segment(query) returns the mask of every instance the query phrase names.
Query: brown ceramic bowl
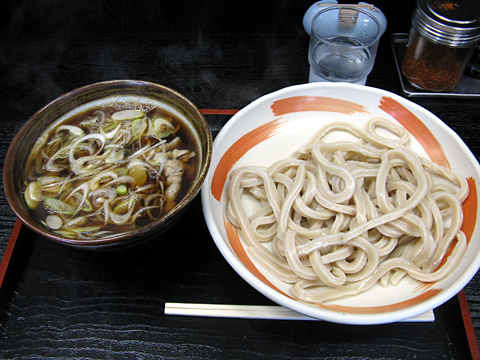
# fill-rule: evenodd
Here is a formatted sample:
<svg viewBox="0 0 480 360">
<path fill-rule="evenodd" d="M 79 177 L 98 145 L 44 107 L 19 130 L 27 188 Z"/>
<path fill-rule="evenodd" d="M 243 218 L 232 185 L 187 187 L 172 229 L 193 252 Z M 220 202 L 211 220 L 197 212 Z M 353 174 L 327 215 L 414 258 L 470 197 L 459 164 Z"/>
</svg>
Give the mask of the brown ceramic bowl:
<svg viewBox="0 0 480 360">
<path fill-rule="evenodd" d="M 85 249 L 97 249 L 116 248 L 134 244 L 154 237 L 174 224 L 181 216 L 186 208 L 199 191 L 206 177 L 210 165 L 212 153 L 212 136 L 208 125 L 204 117 L 194 104 L 182 95 L 171 89 L 163 86 L 148 82 L 129 80 L 119 80 L 96 83 L 79 88 L 61 96 L 50 103 L 34 114 L 20 130 L 14 139 L 8 151 L 4 167 L 4 185 L 6 196 L 10 206 L 23 223 L 37 233 L 49 239 L 59 243 Z M 61 118 L 81 111 L 80 108 L 100 102 L 117 102 L 128 101 L 133 98 L 148 104 L 151 102 L 180 117 L 183 122 L 190 124 L 198 145 L 200 159 L 196 177 L 186 195 L 180 200 L 174 208 L 150 224 L 122 234 L 91 240 L 73 239 L 60 236 L 35 220 L 25 202 L 23 193 L 24 189 L 24 177 L 26 164 L 30 151 L 38 136 L 50 125 Z"/>
</svg>

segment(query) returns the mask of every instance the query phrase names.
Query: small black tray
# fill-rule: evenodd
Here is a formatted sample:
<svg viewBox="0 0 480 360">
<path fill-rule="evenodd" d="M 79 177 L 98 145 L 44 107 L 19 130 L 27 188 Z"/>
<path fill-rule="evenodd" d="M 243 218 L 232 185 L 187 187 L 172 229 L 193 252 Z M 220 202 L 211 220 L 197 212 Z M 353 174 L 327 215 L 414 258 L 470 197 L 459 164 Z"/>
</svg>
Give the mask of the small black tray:
<svg viewBox="0 0 480 360">
<path fill-rule="evenodd" d="M 426 97 L 465 98 L 480 98 L 480 80 L 465 74 L 462 78 L 457 86 L 450 92 L 441 92 L 439 93 L 435 92 L 423 91 L 410 85 L 401 72 L 401 68 L 400 68 L 405 52 L 408 39 L 408 34 L 404 33 L 395 33 L 390 36 L 392 48 L 396 64 L 398 74 L 404 95 L 410 97 Z"/>
</svg>

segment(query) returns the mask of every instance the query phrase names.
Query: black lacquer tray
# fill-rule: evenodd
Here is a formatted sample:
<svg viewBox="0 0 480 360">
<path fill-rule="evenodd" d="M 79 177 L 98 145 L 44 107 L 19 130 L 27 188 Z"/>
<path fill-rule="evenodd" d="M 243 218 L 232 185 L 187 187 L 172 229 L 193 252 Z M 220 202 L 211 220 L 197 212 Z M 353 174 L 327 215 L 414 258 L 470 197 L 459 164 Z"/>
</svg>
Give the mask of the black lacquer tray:
<svg viewBox="0 0 480 360">
<path fill-rule="evenodd" d="M 466 72 L 457 86 L 450 92 L 436 92 L 424 91 L 414 87 L 408 82 L 401 72 L 401 65 L 405 52 L 408 40 L 408 34 L 402 33 L 391 34 L 390 38 L 393 52 L 395 59 L 396 67 L 403 94 L 408 97 L 427 97 L 450 98 L 480 98 L 480 79 L 470 76 Z"/>
<path fill-rule="evenodd" d="M 165 302 L 187 302 L 250 305 L 274 305 L 237 275 L 217 250 L 204 221 L 199 195 L 184 215 L 189 226 L 176 226 L 152 241 L 126 250 L 98 252 L 89 252 L 58 245 L 34 233 L 17 220 L 0 267 L 0 330 L 0 359 L 28 358 L 97 359 L 113 358 L 130 359 L 345 359 L 479 359 L 479 353 L 470 315 L 463 291 L 435 311 L 435 322 L 419 323 L 406 322 L 372 326 L 350 326 L 317 321 L 293 320 L 264 320 L 177 316 L 165 315 L 164 308 Z M 215 135 L 236 110 L 203 110 Z"/>
</svg>

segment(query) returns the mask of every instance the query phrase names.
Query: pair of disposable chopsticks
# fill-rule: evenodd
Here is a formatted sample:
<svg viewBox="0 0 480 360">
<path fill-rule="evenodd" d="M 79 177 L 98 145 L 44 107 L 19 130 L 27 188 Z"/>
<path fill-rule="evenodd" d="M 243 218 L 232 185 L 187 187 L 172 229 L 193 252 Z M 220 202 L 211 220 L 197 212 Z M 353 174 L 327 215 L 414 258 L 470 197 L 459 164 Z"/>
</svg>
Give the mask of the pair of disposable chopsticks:
<svg viewBox="0 0 480 360">
<path fill-rule="evenodd" d="M 301 314 L 287 308 L 280 306 L 246 305 L 207 304 L 187 303 L 167 303 L 165 305 L 165 314 L 168 315 L 194 316 L 213 317 L 239 318 L 254 319 L 298 320 L 307 320 L 318 321 L 317 319 Z M 406 322 L 433 322 L 435 318 L 433 311 L 431 310 L 423 314 L 401 321 Z"/>
</svg>

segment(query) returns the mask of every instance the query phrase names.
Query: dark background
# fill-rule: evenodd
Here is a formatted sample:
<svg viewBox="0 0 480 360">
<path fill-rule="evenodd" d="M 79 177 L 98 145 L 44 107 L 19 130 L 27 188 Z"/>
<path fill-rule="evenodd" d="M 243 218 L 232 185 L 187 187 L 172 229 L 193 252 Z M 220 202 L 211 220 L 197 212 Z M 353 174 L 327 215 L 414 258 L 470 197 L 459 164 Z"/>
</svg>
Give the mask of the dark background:
<svg viewBox="0 0 480 360">
<path fill-rule="evenodd" d="M 211 0 L 180 0 L 174 1 L 156 0 L 84 0 L 4 0 L 0 6 L 3 21 L 0 28 L 11 36 L 12 40 L 26 33 L 37 33 L 57 35 L 61 38 L 70 34 L 93 33 L 115 33 L 119 34 L 136 33 L 180 32 L 197 34 L 201 32 L 210 33 L 220 32 L 247 33 L 263 32 L 280 33 L 296 33 L 304 30 L 301 26 L 304 13 L 315 1 L 303 0 L 231 0 L 227 1 Z M 388 32 L 409 32 L 410 18 L 416 1 L 412 0 L 393 1 L 389 0 L 369 1 L 383 11 L 388 20 Z M 339 3 L 352 3 L 347 1 L 339 1 Z"/>
<path fill-rule="evenodd" d="M 314 0 L 223 0 L 46 0 L 2 0 L 0 4 L 0 83 L 4 92 L 17 91 L 24 107 L 29 97 L 37 102 L 31 103 L 30 114 L 58 96 L 81 86 L 104 80 L 133 78 L 160 83 L 176 90 L 191 98 L 199 108 L 229 107 L 239 109 L 262 95 L 296 83 L 308 81 L 307 49 L 309 37 L 304 31 L 302 22 L 305 11 L 313 4 Z M 416 4 L 414 0 L 398 1 L 380 0 L 371 2 L 383 11 L 388 21 L 387 31 L 380 40 L 380 46 L 390 53 L 389 34 L 409 31 L 411 14 Z M 238 68 L 252 70 L 252 81 L 226 79 Z M 237 48 L 237 39 L 246 34 L 251 35 L 253 46 Z M 292 56 L 285 54 L 292 51 L 294 45 L 303 62 L 295 64 Z M 224 40 L 216 40 L 218 35 L 231 34 L 231 43 L 227 49 Z M 376 62 L 393 62 L 391 58 L 383 58 L 379 55 Z M 151 70 L 152 65 L 158 67 L 158 73 L 153 76 Z M 278 77 L 278 83 L 267 82 L 273 77 Z M 220 68 L 222 63 L 232 63 L 228 68 Z M 71 49 L 74 43 L 84 49 Z M 264 62 L 264 52 L 270 57 Z M 68 84 L 61 80 L 69 76 Z M 264 68 L 259 68 L 259 63 L 264 63 Z M 137 34 L 142 34 L 140 42 Z M 233 97 L 232 92 L 240 95 Z M 377 84 L 370 85 L 384 88 Z"/>
</svg>

